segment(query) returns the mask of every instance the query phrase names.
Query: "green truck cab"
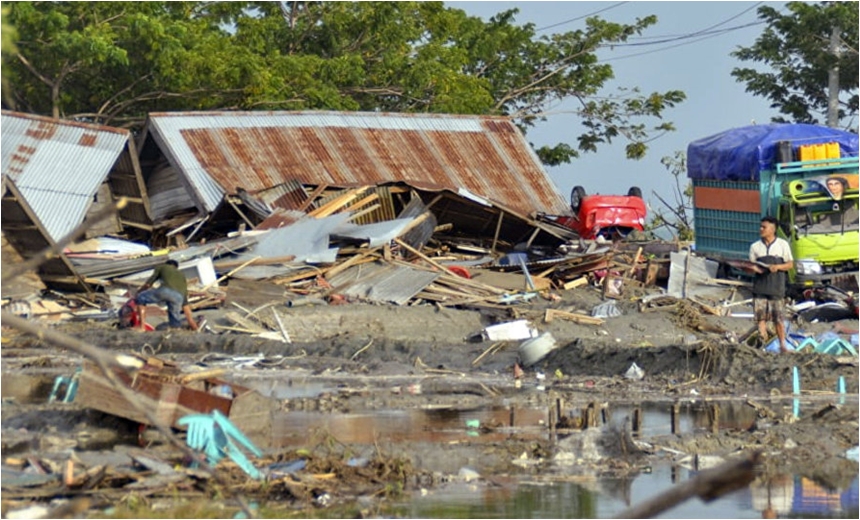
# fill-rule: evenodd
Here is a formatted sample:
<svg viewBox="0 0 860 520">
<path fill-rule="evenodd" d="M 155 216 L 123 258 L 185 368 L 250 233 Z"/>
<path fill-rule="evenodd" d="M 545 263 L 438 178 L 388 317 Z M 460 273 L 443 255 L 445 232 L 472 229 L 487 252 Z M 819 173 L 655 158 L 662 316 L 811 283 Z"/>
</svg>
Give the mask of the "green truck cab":
<svg viewBox="0 0 860 520">
<path fill-rule="evenodd" d="M 796 266 L 790 273 L 790 281 L 795 288 L 829 285 L 849 290 L 857 290 L 860 243 L 858 208 L 858 138 L 856 134 L 813 125 L 773 124 L 739 128 L 693 142 L 688 148 L 688 175 L 693 185 L 694 225 L 697 251 L 707 256 L 724 259 L 747 260 L 750 244 L 759 238 L 758 230 L 760 219 L 768 214 L 778 219 L 778 234 L 790 243 Z M 818 152 L 827 149 L 828 157 L 820 153 L 813 159 L 808 158 L 812 149 Z"/>
</svg>

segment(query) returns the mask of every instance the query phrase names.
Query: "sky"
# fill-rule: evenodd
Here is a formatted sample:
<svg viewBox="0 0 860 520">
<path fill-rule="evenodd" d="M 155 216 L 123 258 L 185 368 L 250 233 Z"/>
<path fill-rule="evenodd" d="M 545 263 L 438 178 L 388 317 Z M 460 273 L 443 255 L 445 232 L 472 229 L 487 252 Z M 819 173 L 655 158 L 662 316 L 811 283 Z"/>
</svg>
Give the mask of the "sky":
<svg viewBox="0 0 860 520">
<path fill-rule="evenodd" d="M 598 148 L 597 152 L 585 153 L 568 164 L 545 168 L 566 200 L 575 184 L 583 186 L 588 194 L 626 194 L 630 186 L 639 186 L 650 209 L 665 209 L 653 192 L 672 204 L 675 200 L 674 179 L 660 162 L 661 158 L 686 149 L 689 142 L 730 129 L 756 123 L 765 124 L 778 114 L 765 99 L 745 92 L 745 84 L 736 82 L 730 74 L 733 68 L 751 66 L 730 56 L 731 52 L 741 46 L 751 46 L 765 27 L 763 23 L 707 37 L 696 37 L 669 43 L 601 50 L 597 56 L 613 66 L 615 78 L 605 92 L 615 92 L 617 86 L 639 87 L 643 93 L 683 90 L 688 98 L 684 102 L 664 112 L 664 119 L 674 122 L 676 130 L 649 143 L 649 151 L 642 160 L 627 160 L 625 154 L 626 141 L 622 140 Z M 725 21 L 717 29 L 723 29 L 760 22 L 755 11 L 762 2 L 705 2 L 695 1 L 649 2 L 642 1 L 616 2 L 474 1 L 470 2 L 446 2 L 447 6 L 462 9 L 470 15 L 485 19 L 511 8 L 519 9 L 516 24 L 533 23 L 537 29 L 554 26 L 536 33 L 540 35 L 584 28 L 584 16 L 603 10 L 595 15 L 612 22 L 629 23 L 649 15 L 656 15 L 658 22 L 630 42 L 646 42 L 698 32 Z M 576 107 L 572 100 L 553 107 L 553 114 L 528 131 L 526 138 L 537 147 L 555 144 L 562 140 L 575 145 L 575 138 L 581 133 L 577 117 L 566 112 Z M 768 2 L 772 6 L 780 9 L 784 2 Z"/>
</svg>

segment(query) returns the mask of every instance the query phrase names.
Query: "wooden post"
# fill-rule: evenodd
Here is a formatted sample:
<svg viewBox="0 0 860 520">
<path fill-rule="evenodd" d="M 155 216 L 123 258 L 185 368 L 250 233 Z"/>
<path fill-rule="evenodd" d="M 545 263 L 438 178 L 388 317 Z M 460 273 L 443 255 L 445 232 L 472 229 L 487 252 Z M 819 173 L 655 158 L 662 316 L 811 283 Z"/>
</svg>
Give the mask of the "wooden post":
<svg viewBox="0 0 860 520">
<path fill-rule="evenodd" d="M 680 435 L 680 403 L 677 401 L 675 401 L 672 406 L 671 411 L 671 433 L 676 435 Z"/>
<path fill-rule="evenodd" d="M 500 209 L 499 216 L 495 231 L 491 249 L 494 253 L 495 252 L 498 239 L 504 215 L 504 212 Z"/>
<path fill-rule="evenodd" d="M 515 409 L 513 405 L 510 407 L 509 418 L 509 425 L 512 429 L 515 425 Z"/>
<path fill-rule="evenodd" d="M 560 421 L 562 416 L 563 410 L 563 399 L 561 398 L 557 398 L 556 401 L 556 415 L 559 421 Z"/>
<path fill-rule="evenodd" d="M 632 416 L 632 429 L 631 433 L 633 437 L 639 437 L 641 433 L 643 420 L 641 408 L 637 406 L 637 407 L 633 409 Z"/>
<path fill-rule="evenodd" d="M 710 416 L 711 422 L 711 432 L 715 435 L 719 433 L 720 409 L 718 404 L 713 404 L 711 407 L 711 412 Z"/>
</svg>

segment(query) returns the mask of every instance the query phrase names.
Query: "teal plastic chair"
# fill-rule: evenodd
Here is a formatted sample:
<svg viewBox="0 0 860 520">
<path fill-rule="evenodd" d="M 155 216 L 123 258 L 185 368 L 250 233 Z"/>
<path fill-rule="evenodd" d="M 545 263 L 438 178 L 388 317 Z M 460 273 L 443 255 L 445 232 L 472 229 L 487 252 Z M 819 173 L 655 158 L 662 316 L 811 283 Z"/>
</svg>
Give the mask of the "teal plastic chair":
<svg viewBox="0 0 860 520">
<path fill-rule="evenodd" d="M 799 342 L 795 350 L 799 352 L 804 350 L 808 348 L 813 351 L 817 351 L 819 345 L 817 341 L 812 337 L 807 337 Z"/>
<path fill-rule="evenodd" d="M 189 447 L 205 454 L 210 465 L 214 466 L 226 456 L 232 460 L 253 479 L 260 479 L 264 476 L 251 462 L 237 444 L 243 447 L 256 457 L 262 457 L 262 451 L 253 444 L 249 439 L 218 410 L 213 410 L 211 414 L 193 414 L 182 417 L 176 423 L 181 426 L 187 426 L 186 442 Z"/>
<path fill-rule="evenodd" d="M 817 352 L 835 355 L 839 355 L 843 353 L 843 351 L 852 355 L 857 356 L 858 354 L 851 344 L 840 338 L 834 338 L 830 339 L 827 339 L 820 344 L 816 350 Z"/>
</svg>

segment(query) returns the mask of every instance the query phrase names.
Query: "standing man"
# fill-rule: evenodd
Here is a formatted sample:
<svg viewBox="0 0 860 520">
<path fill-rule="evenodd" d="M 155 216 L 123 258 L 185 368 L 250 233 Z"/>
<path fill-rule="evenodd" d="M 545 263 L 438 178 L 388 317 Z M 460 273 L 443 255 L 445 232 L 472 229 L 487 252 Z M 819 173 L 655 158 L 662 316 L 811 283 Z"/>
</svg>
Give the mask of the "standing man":
<svg viewBox="0 0 860 520">
<path fill-rule="evenodd" d="M 140 322 L 139 329 L 144 331 L 146 310 L 146 304 L 166 304 L 167 308 L 170 327 L 182 328 L 181 312 L 183 312 L 191 330 L 198 331 L 198 325 L 193 318 L 192 312 L 187 300 L 187 281 L 184 275 L 178 270 L 178 263 L 174 260 L 168 260 L 163 264 L 156 267 L 151 277 L 144 284 L 135 298 L 139 306 Z M 155 281 L 160 281 L 159 288 L 149 289 Z"/>
<path fill-rule="evenodd" d="M 767 321 L 773 321 L 779 340 L 781 352 L 790 352 L 786 345 L 786 333 L 784 325 L 784 303 L 786 283 L 786 274 L 793 266 L 793 259 L 790 247 L 787 241 L 776 236 L 777 221 L 774 217 L 766 216 L 760 222 L 760 239 L 750 246 L 749 257 L 750 261 L 768 264 L 768 268 L 760 268 L 754 280 L 753 291 L 754 317 L 758 324 L 759 334 L 763 341 L 767 336 Z"/>
</svg>

